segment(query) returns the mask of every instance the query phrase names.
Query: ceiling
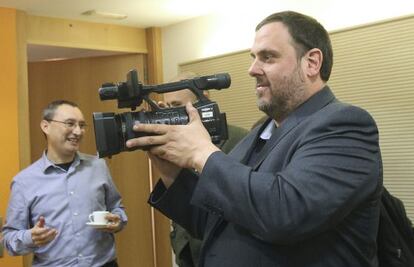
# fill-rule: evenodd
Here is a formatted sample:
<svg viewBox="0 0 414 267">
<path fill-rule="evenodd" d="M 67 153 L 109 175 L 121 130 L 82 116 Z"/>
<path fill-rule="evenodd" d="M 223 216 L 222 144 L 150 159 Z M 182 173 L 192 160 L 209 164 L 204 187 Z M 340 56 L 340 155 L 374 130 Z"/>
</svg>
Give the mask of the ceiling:
<svg viewBox="0 0 414 267">
<path fill-rule="evenodd" d="M 219 1 L 217 0 L 209 0 L 207 6 L 205 0 L 96 0 L 5 0 L 0 0 L 0 7 L 4 7 L 13 8 L 24 11 L 30 15 L 62 18 L 101 23 L 115 24 L 142 28 L 153 27 L 161 27 L 177 23 L 191 18 L 209 14 Z M 28 44 L 28 61 L 56 60 L 64 58 L 73 58 L 119 54 L 119 52 L 104 51 L 36 45 Z M 118 19 L 116 15 L 126 15 L 125 19 Z M 92 15 L 81 15 L 87 11 L 91 11 Z M 103 13 L 101 16 L 95 14 Z"/>
<path fill-rule="evenodd" d="M 100 23 L 115 24 L 140 28 L 155 27 L 163 27 L 174 24 L 196 17 L 220 12 L 227 16 L 235 15 L 239 9 L 245 9 L 250 15 L 255 13 L 259 10 L 278 9 L 305 10 L 313 10 L 317 12 L 322 12 L 325 16 L 330 15 L 327 21 L 337 22 L 342 19 L 351 20 L 355 17 L 376 20 L 382 17 L 394 17 L 414 10 L 414 1 L 400 0 L 375 2 L 355 0 L 279 0 L 256 0 L 252 3 L 239 0 L 0 0 L 0 7 L 8 7 L 24 11 L 30 15 L 62 18 Z M 73 58 L 119 54 L 118 52 L 47 46 L 28 44 L 28 61 L 37 61 L 64 58 Z M 93 14 L 88 16 L 81 14 L 85 12 Z M 116 17 L 119 16 L 127 16 L 122 19 Z M 231 8 L 237 6 L 236 10 Z M 255 11 L 251 12 L 253 7 Z M 101 16 L 95 15 L 100 13 Z"/>
<path fill-rule="evenodd" d="M 161 27 L 176 23 L 184 20 L 210 13 L 220 2 L 217 0 L 209 0 L 207 5 L 205 0 L 109 0 L 33 0 L 0 0 L 0 6 L 14 8 L 25 11 L 27 14 L 40 16 L 55 17 L 104 23 L 117 24 L 143 28 L 152 27 Z M 93 10 L 98 12 L 118 14 L 128 16 L 124 19 L 114 19 L 97 16 L 88 16 L 82 15 L 83 12 Z"/>
</svg>

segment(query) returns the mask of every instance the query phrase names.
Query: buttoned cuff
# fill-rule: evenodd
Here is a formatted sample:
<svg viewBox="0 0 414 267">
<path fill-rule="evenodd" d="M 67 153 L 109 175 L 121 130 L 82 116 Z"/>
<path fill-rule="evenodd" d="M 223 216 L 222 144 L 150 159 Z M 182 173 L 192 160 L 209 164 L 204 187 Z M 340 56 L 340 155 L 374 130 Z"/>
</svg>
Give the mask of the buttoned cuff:
<svg viewBox="0 0 414 267">
<path fill-rule="evenodd" d="M 23 245 L 27 247 L 34 247 L 34 244 L 32 238 L 32 234 L 30 229 L 26 230 L 25 230 L 23 234 L 22 241 Z"/>
</svg>

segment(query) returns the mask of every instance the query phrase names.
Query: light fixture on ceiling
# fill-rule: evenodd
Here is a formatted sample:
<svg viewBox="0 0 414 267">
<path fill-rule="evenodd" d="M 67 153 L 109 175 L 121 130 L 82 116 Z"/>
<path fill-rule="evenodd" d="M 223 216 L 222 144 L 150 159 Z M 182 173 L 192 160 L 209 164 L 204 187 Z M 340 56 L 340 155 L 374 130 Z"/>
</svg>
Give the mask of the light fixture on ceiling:
<svg viewBox="0 0 414 267">
<path fill-rule="evenodd" d="M 48 62 L 61 61 L 69 59 L 64 57 L 60 57 L 58 58 L 49 58 L 41 60 L 41 61 Z"/>
<path fill-rule="evenodd" d="M 88 10 L 83 12 L 82 11 L 81 15 L 95 17 L 99 17 L 103 18 L 120 20 L 128 18 L 127 17 L 127 15 L 123 14 L 112 13 L 108 12 L 104 12 L 93 10 Z"/>
</svg>

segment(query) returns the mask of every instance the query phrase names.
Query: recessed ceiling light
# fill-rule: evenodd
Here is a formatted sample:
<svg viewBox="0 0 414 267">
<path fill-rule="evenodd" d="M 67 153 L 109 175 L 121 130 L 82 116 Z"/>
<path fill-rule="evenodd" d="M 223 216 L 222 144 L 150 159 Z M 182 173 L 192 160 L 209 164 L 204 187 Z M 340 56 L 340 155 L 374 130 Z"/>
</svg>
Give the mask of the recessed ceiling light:
<svg viewBox="0 0 414 267">
<path fill-rule="evenodd" d="M 100 17 L 110 19 L 114 19 L 119 20 L 128 18 L 127 17 L 127 15 L 123 14 L 119 14 L 115 13 L 105 12 L 93 10 L 88 10 L 86 11 L 81 13 L 81 15 L 88 16 Z"/>
<path fill-rule="evenodd" d="M 66 60 L 69 58 L 49 58 L 42 60 L 46 62 L 55 61 L 59 61 Z"/>
</svg>

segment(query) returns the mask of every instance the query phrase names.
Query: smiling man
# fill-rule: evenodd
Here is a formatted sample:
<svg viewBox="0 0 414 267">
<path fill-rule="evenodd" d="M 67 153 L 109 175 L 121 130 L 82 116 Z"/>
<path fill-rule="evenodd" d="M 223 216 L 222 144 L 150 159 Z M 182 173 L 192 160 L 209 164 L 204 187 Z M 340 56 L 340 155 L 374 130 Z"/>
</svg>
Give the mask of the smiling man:
<svg viewBox="0 0 414 267">
<path fill-rule="evenodd" d="M 126 146 L 151 146 L 149 153 L 161 174 L 161 179 L 152 192 L 149 203 L 203 241 L 199 267 L 253 266 L 284 267 L 378 267 L 376 239 L 378 230 L 382 179 L 382 165 L 377 124 L 366 110 L 338 101 L 327 84 L 332 66 L 332 49 L 328 33 L 314 18 L 295 12 L 287 11 L 270 15 L 258 24 L 251 52 L 252 62 L 248 72 L 256 81 L 255 89 L 258 107 L 270 118 L 261 125 L 255 128 L 227 155 L 212 144 L 195 108 L 189 103 L 186 107 L 191 121 L 186 125 L 162 125 L 140 124 L 134 126 L 135 130 L 150 134 L 129 141 Z"/>
<path fill-rule="evenodd" d="M 79 147 L 87 127 L 82 112 L 74 102 L 59 100 L 50 103 L 43 111 L 43 118 L 40 124 L 41 129 L 47 140 L 47 148 L 40 159 L 22 171 L 14 177 L 11 187 L 11 195 L 7 212 L 6 223 L 3 228 L 5 246 L 11 255 L 22 255 L 30 253 L 34 253 L 33 266 L 58 266 L 113 267 L 117 266 L 113 233 L 120 231 L 127 222 L 127 218 L 121 201 L 121 197 L 116 188 L 104 160 L 78 152 Z M 93 228 L 87 225 L 90 212 L 103 210 L 111 212 L 107 217 L 109 224 Z"/>
</svg>

